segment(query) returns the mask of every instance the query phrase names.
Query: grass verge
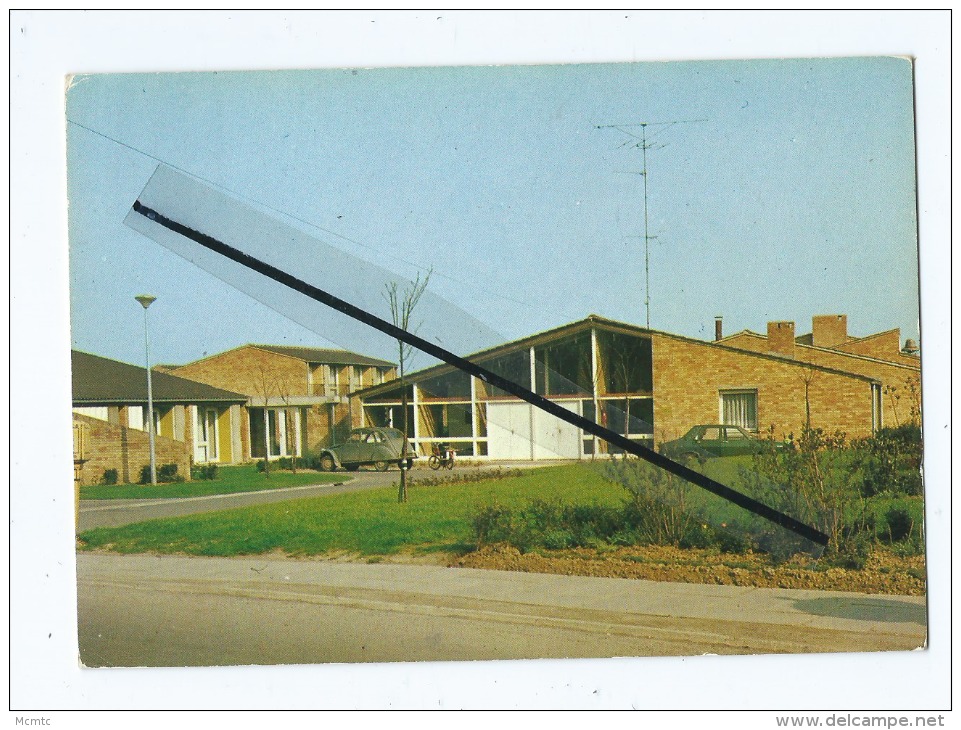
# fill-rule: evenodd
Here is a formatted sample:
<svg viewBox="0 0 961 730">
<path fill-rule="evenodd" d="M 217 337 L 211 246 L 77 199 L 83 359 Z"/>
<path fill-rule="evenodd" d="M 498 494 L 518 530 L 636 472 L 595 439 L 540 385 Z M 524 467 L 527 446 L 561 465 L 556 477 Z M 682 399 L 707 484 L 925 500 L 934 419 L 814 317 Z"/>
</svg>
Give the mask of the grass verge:
<svg viewBox="0 0 961 730">
<path fill-rule="evenodd" d="M 253 465 L 219 466 L 216 479 L 153 485 L 134 484 L 81 486 L 80 491 L 80 500 L 163 498 L 176 498 L 227 494 L 319 484 L 326 484 L 345 481 L 349 478 L 342 474 L 333 474 L 302 470 L 296 473 L 279 471 L 271 471 L 268 478 Z"/>
<path fill-rule="evenodd" d="M 411 485 L 409 503 L 397 504 L 395 487 L 314 498 L 309 498 L 179 518 L 161 519 L 114 528 L 98 528 L 79 535 L 80 549 L 108 549 L 120 552 L 149 552 L 220 556 L 246 555 L 280 551 L 293 555 L 313 555 L 331 551 L 344 551 L 366 555 L 388 555 L 410 548 L 424 552 L 437 551 L 463 552 L 474 546 L 469 543 L 468 515 L 482 505 L 496 502 L 516 509 L 532 499 L 548 497 L 564 501 L 618 505 L 623 498 L 623 490 L 605 481 L 599 473 L 586 465 L 577 464 L 530 470 L 522 476 L 438 487 Z"/>
</svg>

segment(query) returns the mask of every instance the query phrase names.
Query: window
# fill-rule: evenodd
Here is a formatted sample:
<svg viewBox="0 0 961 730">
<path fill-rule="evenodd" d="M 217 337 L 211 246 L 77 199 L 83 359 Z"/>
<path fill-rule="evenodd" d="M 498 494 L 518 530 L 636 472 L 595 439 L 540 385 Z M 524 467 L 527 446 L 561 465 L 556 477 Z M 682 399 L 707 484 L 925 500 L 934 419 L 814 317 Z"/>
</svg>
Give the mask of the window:
<svg viewBox="0 0 961 730">
<path fill-rule="evenodd" d="M 324 394 L 328 397 L 336 397 L 338 394 L 338 367 L 331 365 L 323 365 L 323 378 Z"/>
<path fill-rule="evenodd" d="M 208 409 L 198 406 L 193 408 L 194 428 L 194 460 L 199 463 L 206 463 L 218 460 L 218 412 L 214 409 Z M 155 410 L 155 420 L 158 415 Z"/>
<path fill-rule="evenodd" d="M 303 419 L 300 409 L 264 408 L 249 407 L 248 411 L 249 417 L 250 451 L 251 458 L 262 459 L 266 456 L 270 458 L 299 455 L 301 451 Z"/>
<path fill-rule="evenodd" d="M 700 436 L 696 436 L 695 440 L 700 441 L 716 441 L 720 440 L 720 429 L 716 427 L 708 427 L 703 430 Z"/>
<path fill-rule="evenodd" d="M 872 433 L 876 433 L 882 426 L 882 392 L 880 383 L 871 383 L 872 401 Z"/>
<path fill-rule="evenodd" d="M 757 390 L 734 390 L 720 392 L 720 409 L 721 420 L 724 424 L 740 426 L 749 431 L 757 431 L 758 425 L 757 396 Z"/>
<path fill-rule="evenodd" d="M 727 440 L 745 440 L 747 437 L 745 433 L 739 428 L 733 427 L 729 427 L 725 429 L 725 431 Z"/>
</svg>

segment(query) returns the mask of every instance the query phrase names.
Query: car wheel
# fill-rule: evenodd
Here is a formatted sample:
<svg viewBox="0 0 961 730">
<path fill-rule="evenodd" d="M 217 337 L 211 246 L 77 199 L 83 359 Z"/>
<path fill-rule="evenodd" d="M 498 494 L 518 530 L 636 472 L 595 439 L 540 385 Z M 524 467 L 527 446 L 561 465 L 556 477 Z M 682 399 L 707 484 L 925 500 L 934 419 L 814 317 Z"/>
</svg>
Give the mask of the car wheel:
<svg viewBox="0 0 961 730">
<path fill-rule="evenodd" d="M 320 459 L 320 467 L 321 471 L 334 471 L 336 467 L 336 463 L 332 456 L 328 454 L 324 454 Z"/>
<path fill-rule="evenodd" d="M 377 471 L 384 472 L 389 469 L 389 462 L 381 460 L 374 462 L 374 467 Z"/>
</svg>

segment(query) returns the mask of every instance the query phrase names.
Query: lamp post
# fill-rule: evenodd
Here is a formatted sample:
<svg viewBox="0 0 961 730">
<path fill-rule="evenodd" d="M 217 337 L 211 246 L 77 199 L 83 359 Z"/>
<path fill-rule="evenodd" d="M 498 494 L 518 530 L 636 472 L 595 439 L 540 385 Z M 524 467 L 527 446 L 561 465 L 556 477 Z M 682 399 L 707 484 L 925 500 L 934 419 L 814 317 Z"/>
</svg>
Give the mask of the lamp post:
<svg viewBox="0 0 961 730">
<path fill-rule="evenodd" d="M 151 485 L 156 487 L 157 481 L 155 447 L 154 421 L 152 391 L 152 382 L 149 352 L 149 340 L 147 324 L 147 309 L 157 298 L 150 295 L 139 295 L 134 298 L 142 305 L 144 310 L 145 356 L 147 379 L 148 428 L 150 459 L 150 469 Z"/>
</svg>

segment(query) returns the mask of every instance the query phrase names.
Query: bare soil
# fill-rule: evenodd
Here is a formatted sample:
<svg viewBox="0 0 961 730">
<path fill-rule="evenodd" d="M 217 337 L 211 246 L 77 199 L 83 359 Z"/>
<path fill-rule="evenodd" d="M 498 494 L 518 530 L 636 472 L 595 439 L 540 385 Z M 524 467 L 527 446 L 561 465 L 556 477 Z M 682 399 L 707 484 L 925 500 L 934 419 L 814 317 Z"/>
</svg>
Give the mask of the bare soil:
<svg viewBox="0 0 961 730">
<path fill-rule="evenodd" d="M 826 590 L 862 593 L 925 596 L 925 556 L 900 557 L 889 550 L 877 549 L 869 558 L 864 568 L 859 570 L 822 566 L 808 556 L 797 556 L 786 563 L 774 564 L 767 555 L 755 553 L 732 554 L 713 551 L 656 546 L 615 548 L 603 550 L 581 548 L 561 551 L 544 551 L 523 553 L 512 547 L 495 545 L 452 559 L 448 564 L 454 567 L 462 567 L 601 577 L 612 577 L 688 583 Z"/>
</svg>

